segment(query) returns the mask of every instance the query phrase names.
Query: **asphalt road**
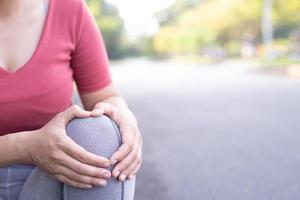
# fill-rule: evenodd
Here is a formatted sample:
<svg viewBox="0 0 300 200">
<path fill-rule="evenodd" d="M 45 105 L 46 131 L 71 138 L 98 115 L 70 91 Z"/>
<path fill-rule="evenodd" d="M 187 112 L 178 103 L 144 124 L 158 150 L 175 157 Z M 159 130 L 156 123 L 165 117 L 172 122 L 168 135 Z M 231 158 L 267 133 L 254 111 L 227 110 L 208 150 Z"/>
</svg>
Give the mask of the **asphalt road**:
<svg viewBox="0 0 300 200">
<path fill-rule="evenodd" d="M 112 63 L 112 71 L 116 83 L 137 116 L 144 139 L 144 164 L 137 181 L 136 200 L 296 200 L 300 198 L 300 81 L 277 77 L 248 73 L 249 66 L 254 63 L 228 62 L 216 65 L 203 67 L 182 63 L 157 63 L 141 59 Z"/>
</svg>

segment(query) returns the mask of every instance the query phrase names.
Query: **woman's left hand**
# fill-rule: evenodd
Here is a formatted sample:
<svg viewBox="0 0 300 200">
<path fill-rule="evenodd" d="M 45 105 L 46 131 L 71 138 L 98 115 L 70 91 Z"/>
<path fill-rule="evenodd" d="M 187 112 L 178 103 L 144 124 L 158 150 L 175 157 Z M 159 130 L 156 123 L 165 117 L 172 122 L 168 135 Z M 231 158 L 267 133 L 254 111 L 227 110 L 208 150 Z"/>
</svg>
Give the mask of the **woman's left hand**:
<svg viewBox="0 0 300 200">
<path fill-rule="evenodd" d="M 127 178 L 132 179 L 137 173 L 141 166 L 142 162 L 142 138 L 137 124 L 137 120 L 129 109 L 121 109 L 109 103 L 100 102 L 95 105 L 92 111 L 92 116 L 99 116 L 104 114 L 111 118 L 119 127 L 121 133 L 122 139 L 122 144 L 116 152 L 112 155 L 110 159 L 111 165 L 116 164 L 112 172 L 113 176 L 121 181 L 125 181 Z"/>
</svg>

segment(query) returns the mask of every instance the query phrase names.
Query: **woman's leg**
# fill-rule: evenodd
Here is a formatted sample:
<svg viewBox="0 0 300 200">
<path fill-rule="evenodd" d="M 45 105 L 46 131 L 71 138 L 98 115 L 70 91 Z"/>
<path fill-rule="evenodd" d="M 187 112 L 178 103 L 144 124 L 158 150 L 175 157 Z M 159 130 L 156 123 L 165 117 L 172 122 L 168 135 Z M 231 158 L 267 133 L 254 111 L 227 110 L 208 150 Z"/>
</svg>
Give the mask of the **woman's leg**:
<svg viewBox="0 0 300 200">
<path fill-rule="evenodd" d="M 84 190 L 75 188 L 61 183 L 53 179 L 40 169 L 36 168 L 26 181 L 21 192 L 20 200 L 41 200 L 39 199 L 48 200 L 79 200 L 83 199 L 96 200 L 133 200 L 135 184 L 135 180 L 120 182 L 113 178 L 109 179 L 106 186 L 100 187 L 95 186 L 93 189 Z M 84 118 L 72 120 L 67 126 L 67 134 L 77 143 L 89 151 L 108 158 L 117 150 L 121 143 L 121 138 L 119 130 L 112 120 L 105 116 L 94 118 Z"/>
<path fill-rule="evenodd" d="M 18 200 L 19 195 L 22 188 L 27 178 L 32 172 L 35 167 L 34 165 L 11 165 L 6 167 L 0 168 L 0 200 Z"/>
</svg>

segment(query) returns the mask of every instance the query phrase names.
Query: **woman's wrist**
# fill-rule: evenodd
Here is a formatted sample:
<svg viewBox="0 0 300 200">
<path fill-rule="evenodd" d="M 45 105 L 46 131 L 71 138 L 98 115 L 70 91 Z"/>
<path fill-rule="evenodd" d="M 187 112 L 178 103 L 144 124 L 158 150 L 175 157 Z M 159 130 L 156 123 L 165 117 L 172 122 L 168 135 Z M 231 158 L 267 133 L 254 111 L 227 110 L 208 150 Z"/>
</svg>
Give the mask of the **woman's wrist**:
<svg viewBox="0 0 300 200">
<path fill-rule="evenodd" d="M 34 141 L 35 135 L 41 130 L 36 130 L 32 131 L 26 131 L 13 134 L 9 135 L 10 138 L 9 139 L 11 149 L 10 152 L 12 152 L 13 158 L 13 163 L 24 164 L 34 164 L 31 156 L 30 149 Z"/>
</svg>

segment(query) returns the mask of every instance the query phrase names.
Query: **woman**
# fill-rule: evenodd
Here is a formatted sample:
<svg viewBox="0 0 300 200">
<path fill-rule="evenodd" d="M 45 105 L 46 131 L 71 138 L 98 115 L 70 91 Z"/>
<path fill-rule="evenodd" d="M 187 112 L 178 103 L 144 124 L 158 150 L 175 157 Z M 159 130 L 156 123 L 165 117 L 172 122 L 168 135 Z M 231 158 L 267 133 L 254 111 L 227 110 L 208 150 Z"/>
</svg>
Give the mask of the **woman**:
<svg viewBox="0 0 300 200">
<path fill-rule="evenodd" d="M 28 200 L 85 199 L 93 200 L 100 199 L 110 200 L 133 199 L 135 177 L 141 165 L 141 156 L 142 142 L 135 118 L 113 85 L 108 67 L 108 61 L 101 35 L 86 5 L 83 0 L 0 0 L 0 136 L 0 200 L 7 200 L 24 199 Z M 71 104 L 74 79 L 76 84 L 85 110 Z"/>
</svg>

